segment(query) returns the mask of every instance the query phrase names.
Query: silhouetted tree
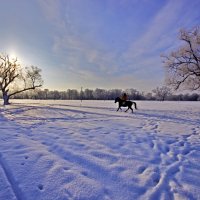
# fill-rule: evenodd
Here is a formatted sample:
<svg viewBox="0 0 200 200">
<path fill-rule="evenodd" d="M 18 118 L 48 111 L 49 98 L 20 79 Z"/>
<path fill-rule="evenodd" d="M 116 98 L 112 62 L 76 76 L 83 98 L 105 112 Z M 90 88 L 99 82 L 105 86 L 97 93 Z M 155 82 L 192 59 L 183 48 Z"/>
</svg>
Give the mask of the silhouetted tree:
<svg viewBox="0 0 200 200">
<path fill-rule="evenodd" d="M 9 103 L 9 101 L 10 97 L 22 92 L 40 87 L 41 87 L 43 82 L 41 76 L 41 69 L 35 66 L 32 66 L 28 68 L 26 66 L 25 70 L 18 62 L 17 59 L 18 58 L 12 59 L 8 56 L 10 55 L 0 54 L 0 89 L 2 92 L 3 99 L 4 101 L 4 105 L 10 104 Z"/>
</svg>

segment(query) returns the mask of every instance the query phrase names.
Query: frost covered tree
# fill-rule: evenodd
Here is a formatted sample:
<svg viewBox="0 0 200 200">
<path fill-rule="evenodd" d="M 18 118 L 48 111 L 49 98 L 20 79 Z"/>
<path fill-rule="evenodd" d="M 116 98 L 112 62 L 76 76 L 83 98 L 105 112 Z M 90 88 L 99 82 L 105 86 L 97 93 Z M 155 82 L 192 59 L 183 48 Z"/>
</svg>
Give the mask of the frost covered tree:
<svg viewBox="0 0 200 200">
<path fill-rule="evenodd" d="M 0 54 L 0 89 L 2 93 L 4 104 L 5 105 L 9 104 L 9 101 L 10 97 L 27 90 L 33 90 L 36 88 L 41 87 L 43 82 L 42 79 L 41 75 L 41 71 L 38 67 L 34 66 L 23 68 L 19 63 L 17 59 L 18 58 L 10 58 L 10 56 L 6 54 Z"/>
<path fill-rule="evenodd" d="M 166 82 L 176 90 L 180 88 L 181 87 L 185 89 L 196 90 L 200 89 L 200 27 L 196 27 L 189 31 L 185 30 L 184 29 L 180 31 L 180 40 L 183 41 L 183 45 L 178 49 L 176 51 L 172 51 L 169 55 L 162 56 L 164 59 L 163 63 L 164 62 L 166 69 Z"/>
<path fill-rule="evenodd" d="M 151 91 L 155 94 L 156 101 L 157 100 L 163 101 L 166 100 L 167 97 L 171 95 L 171 91 L 169 87 L 163 86 L 162 87 L 158 87 L 155 89 Z"/>
</svg>

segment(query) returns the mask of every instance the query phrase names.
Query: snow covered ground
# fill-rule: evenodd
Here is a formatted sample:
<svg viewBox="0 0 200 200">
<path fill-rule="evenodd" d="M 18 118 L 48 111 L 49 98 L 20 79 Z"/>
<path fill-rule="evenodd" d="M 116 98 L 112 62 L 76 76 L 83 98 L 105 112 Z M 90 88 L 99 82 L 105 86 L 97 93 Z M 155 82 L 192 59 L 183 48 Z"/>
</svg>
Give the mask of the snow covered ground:
<svg viewBox="0 0 200 200">
<path fill-rule="evenodd" d="M 11 106 L 0 106 L 0 200 L 119 200 L 147 199 L 154 200 L 160 199 L 167 200 L 179 199 L 184 200 L 188 199 L 193 200 L 200 199 L 200 102 L 137 102 L 139 110 L 133 112 L 116 112 L 117 105 L 112 101 L 56 101 L 35 101 L 13 100 Z"/>
</svg>

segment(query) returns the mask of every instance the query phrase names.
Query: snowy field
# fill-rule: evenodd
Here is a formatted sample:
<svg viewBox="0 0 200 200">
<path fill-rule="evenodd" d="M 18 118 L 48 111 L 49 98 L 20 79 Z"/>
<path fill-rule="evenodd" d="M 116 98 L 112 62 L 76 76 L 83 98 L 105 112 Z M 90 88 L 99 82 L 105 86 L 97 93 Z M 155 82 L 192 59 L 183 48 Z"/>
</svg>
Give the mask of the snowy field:
<svg viewBox="0 0 200 200">
<path fill-rule="evenodd" d="M 12 100 L 12 105 L 0 107 L 0 200 L 127 200 L 195 200 L 200 199 L 200 102 L 137 102 L 138 110 L 133 112 L 116 112 L 117 105 L 112 101 L 60 101 L 36 101 Z"/>
</svg>

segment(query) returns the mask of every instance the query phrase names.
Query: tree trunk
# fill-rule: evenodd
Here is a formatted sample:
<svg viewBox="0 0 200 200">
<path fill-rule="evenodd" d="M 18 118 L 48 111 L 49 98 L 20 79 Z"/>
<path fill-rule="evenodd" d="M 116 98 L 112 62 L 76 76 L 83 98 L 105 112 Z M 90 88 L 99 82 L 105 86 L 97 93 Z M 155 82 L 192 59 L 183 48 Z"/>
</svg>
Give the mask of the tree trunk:
<svg viewBox="0 0 200 200">
<path fill-rule="evenodd" d="M 8 92 L 4 92 L 3 95 L 4 105 L 9 105 L 10 104 L 9 101 L 10 96 L 6 93 Z"/>
</svg>

